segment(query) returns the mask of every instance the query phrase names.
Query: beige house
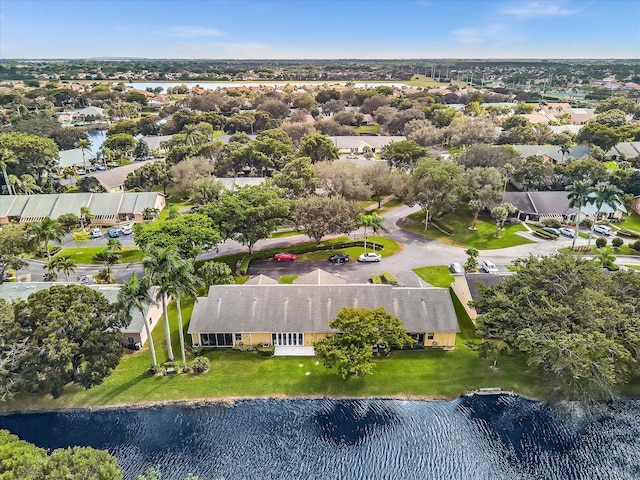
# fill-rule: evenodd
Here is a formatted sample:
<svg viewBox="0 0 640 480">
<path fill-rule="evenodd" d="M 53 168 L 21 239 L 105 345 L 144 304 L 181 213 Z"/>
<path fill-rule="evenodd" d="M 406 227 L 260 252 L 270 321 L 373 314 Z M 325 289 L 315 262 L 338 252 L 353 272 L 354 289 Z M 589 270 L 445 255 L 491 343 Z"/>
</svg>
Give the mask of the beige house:
<svg viewBox="0 0 640 480">
<path fill-rule="evenodd" d="M 230 347 L 264 344 L 289 347 L 311 347 L 317 341 L 340 332 L 329 328 L 329 323 L 343 307 L 384 308 L 387 312 L 401 319 L 404 327 L 414 339 L 416 348 L 426 347 L 452 349 L 455 345 L 456 334 L 459 328 L 449 289 L 396 287 L 388 285 L 348 284 L 272 284 L 262 282 L 252 285 L 229 285 L 211 286 L 207 297 L 197 299 L 188 330 L 194 347 Z"/>
<path fill-rule="evenodd" d="M 635 197 L 634 198 L 631 205 L 632 210 L 633 210 L 640 215 L 640 195 Z"/>
<path fill-rule="evenodd" d="M 18 282 L 16 283 L 9 282 L 0 284 L 0 297 L 9 302 L 20 300 L 26 300 L 33 293 L 62 283 L 38 282 Z M 126 346 L 144 345 L 147 341 L 148 337 L 144 325 L 144 320 L 140 311 L 133 309 L 131 311 L 131 322 L 125 327 L 121 329 L 123 345 Z M 98 291 L 104 295 L 110 303 L 116 303 L 118 299 L 118 294 L 120 289 L 120 285 L 88 285 L 88 287 Z M 158 324 L 162 314 L 162 309 L 160 305 L 150 305 L 145 310 L 145 316 L 149 322 L 151 330 Z M 158 287 L 152 287 L 154 296 Z"/>
</svg>

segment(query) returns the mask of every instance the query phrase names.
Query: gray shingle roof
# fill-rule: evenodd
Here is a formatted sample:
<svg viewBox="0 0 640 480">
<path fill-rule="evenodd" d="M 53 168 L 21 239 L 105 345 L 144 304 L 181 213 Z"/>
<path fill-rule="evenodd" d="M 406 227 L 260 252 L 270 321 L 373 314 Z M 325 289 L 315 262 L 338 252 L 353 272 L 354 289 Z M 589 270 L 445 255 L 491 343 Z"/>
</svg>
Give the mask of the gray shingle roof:
<svg viewBox="0 0 640 480">
<path fill-rule="evenodd" d="M 569 207 L 568 191 L 544 191 L 542 192 L 506 192 L 503 196 L 503 202 L 510 203 L 520 210 L 523 214 L 540 214 L 563 215 L 571 216 L 579 210 L 575 207 Z M 617 210 L 627 213 L 626 208 L 620 202 L 615 210 L 607 205 L 602 206 L 601 213 L 606 214 L 613 213 Z M 582 207 L 582 214 L 587 215 L 594 215 L 598 209 L 593 203 Z"/>
<path fill-rule="evenodd" d="M 208 297 L 199 299 L 194 308 L 188 332 L 194 333 L 269 332 L 331 332 L 328 324 L 343 307 L 383 308 L 393 315 L 401 319 L 405 328 L 410 332 L 459 332 L 459 327 L 449 291 L 441 288 L 411 288 L 382 285 L 244 285 L 211 286 Z"/>
<path fill-rule="evenodd" d="M 88 175 L 97 179 L 107 190 L 124 185 L 125 180 L 130 173 L 148 164 L 154 162 L 152 160 L 139 162 L 128 165 L 94 173 Z"/>
<path fill-rule="evenodd" d="M 315 269 L 315 270 L 299 277 L 292 282 L 295 284 L 321 285 L 342 284 L 346 284 L 346 280 L 343 278 L 330 273 L 324 270 L 320 269 Z"/>
<path fill-rule="evenodd" d="M 278 281 L 272 278 L 262 274 L 260 274 L 249 279 L 244 285 L 277 285 Z"/>
</svg>

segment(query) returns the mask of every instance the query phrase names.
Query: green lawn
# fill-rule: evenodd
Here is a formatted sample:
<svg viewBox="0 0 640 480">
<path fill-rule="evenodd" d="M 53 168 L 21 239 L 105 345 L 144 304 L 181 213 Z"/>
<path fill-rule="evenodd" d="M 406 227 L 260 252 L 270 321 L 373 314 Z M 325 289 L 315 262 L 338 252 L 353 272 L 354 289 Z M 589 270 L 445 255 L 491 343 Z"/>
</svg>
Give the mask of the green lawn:
<svg viewBox="0 0 640 480">
<path fill-rule="evenodd" d="M 440 287 L 449 288 L 454 281 L 454 278 L 447 266 L 431 266 L 427 267 L 422 267 L 414 269 L 413 270 L 418 276 L 428 283 L 435 287 Z"/>
<path fill-rule="evenodd" d="M 301 231 L 294 229 L 290 230 L 284 230 L 273 232 L 270 237 L 271 238 L 281 238 L 303 234 L 305 233 L 304 230 L 299 230 Z"/>
<path fill-rule="evenodd" d="M 357 126 L 356 131 L 360 133 L 373 133 L 377 134 L 380 130 L 380 126 L 378 125 L 362 125 L 358 127 Z"/>
<path fill-rule="evenodd" d="M 319 250 L 311 252 L 298 254 L 298 261 L 312 261 L 327 260 L 329 256 L 335 253 L 347 253 L 353 261 L 358 258 L 364 251 L 364 245 L 358 246 L 344 248 Z M 383 237 L 371 235 L 367 237 L 367 251 L 372 251 L 374 238 L 377 246 L 381 245 L 385 248 L 381 250 L 376 250 L 383 258 L 392 255 L 400 250 L 401 246 L 393 240 Z M 322 242 L 322 244 L 340 244 L 348 240 L 345 238 Z"/>
<path fill-rule="evenodd" d="M 282 284 L 292 284 L 295 279 L 298 278 L 298 275 L 282 275 L 279 280 L 279 283 Z"/>
<path fill-rule="evenodd" d="M 396 351 L 388 358 L 376 359 L 373 373 L 365 377 L 342 380 L 334 371 L 325 369 L 314 357 L 260 357 L 251 352 L 240 352 L 227 349 L 207 350 L 203 353 L 211 360 L 211 370 L 203 375 L 183 374 L 162 377 L 149 375 L 150 357 L 148 348 L 125 355 L 116 370 L 100 385 L 89 390 L 68 386 L 61 397 L 54 400 L 49 396 L 21 395 L 13 401 L 0 404 L 0 410 L 30 410 L 83 407 L 208 398 L 274 396 L 318 396 L 379 397 L 395 396 L 436 397 L 451 397 L 484 387 L 499 387 L 533 397 L 543 394 L 536 375 L 530 372 L 522 357 L 501 357 L 498 362 L 499 370 L 494 372 L 489 367 L 492 361 L 480 359 L 477 354 L 468 344 L 477 342 L 472 325 L 459 302 L 454 298 L 454 305 L 460 317 L 461 332 L 458 336 L 455 351 L 445 351 L 435 349 Z M 157 325 L 153 332 L 159 364 L 166 360 L 166 347 L 162 325 Z M 173 349 L 176 361 L 180 360 L 175 303 L 169 308 Z M 193 302 L 183 301 L 183 315 L 185 319 L 185 332 L 193 307 Z M 188 353 L 188 362 L 195 357 Z"/>
<path fill-rule="evenodd" d="M 77 247 L 63 248 L 56 256 L 69 256 L 78 264 L 102 264 L 103 262 L 94 261 L 93 256 L 97 253 L 103 251 L 106 247 L 81 247 L 79 250 Z M 128 263 L 142 261 L 143 253 L 138 247 L 126 246 L 121 248 L 120 252 L 122 256 L 120 263 Z"/>
<path fill-rule="evenodd" d="M 384 213 L 394 209 L 402 205 L 402 202 L 394 198 L 386 203 L 381 205 L 381 208 L 370 211 L 369 213 L 374 212 L 379 214 L 384 215 Z M 377 204 L 377 200 L 372 199 L 369 205 L 373 204 Z"/>
<path fill-rule="evenodd" d="M 625 228 L 638 231 L 640 232 L 640 215 L 634 212 L 631 212 L 631 215 L 624 215 L 621 223 L 615 225 L 621 228 Z"/>
<path fill-rule="evenodd" d="M 559 251 L 563 253 L 566 253 L 574 255 L 597 255 L 600 253 L 600 249 L 595 246 L 595 237 L 592 242 L 592 246 L 588 252 L 580 251 L 573 251 L 568 247 L 560 248 Z M 611 252 L 615 255 L 638 255 L 638 253 L 627 245 L 624 245 L 618 249 L 612 248 L 610 240 L 606 247 L 610 247 L 614 250 Z"/>
<path fill-rule="evenodd" d="M 424 213 L 420 211 L 409 216 L 409 222 L 402 224 L 402 228 L 434 240 L 453 245 L 466 248 L 473 247 L 480 250 L 491 249 L 498 249 L 531 243 L 533 242 L 515 233 L 527 230 L 521 224 L 507 225 L 501 230 L 499 238 L 494 238 L 496 225 L 489 216 L 479 216 L 475 231 L 469 230 L 473 218 L 467 207 L 462 207 L 453 213 L 444 216 L 436 221 L 440 224 L 451 228 L 453 234 L 449 235 L 442 232 L 430 223 L 426 232 L 424 228 Z"/>
</svg>

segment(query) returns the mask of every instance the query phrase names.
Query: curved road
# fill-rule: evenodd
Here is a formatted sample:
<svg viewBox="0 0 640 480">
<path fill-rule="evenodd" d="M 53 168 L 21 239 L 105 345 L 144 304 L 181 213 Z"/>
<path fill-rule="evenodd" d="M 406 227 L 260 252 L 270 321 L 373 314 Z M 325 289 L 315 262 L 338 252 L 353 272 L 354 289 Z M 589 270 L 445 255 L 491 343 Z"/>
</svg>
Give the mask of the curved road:
<svg viewBox="0 0 640 480">
<path fill-rule="evenodd" d="M 420 285 L 420 280 L 411 270 L 423 266 L 448 265 L 455 262 L 463 264 L 466 260 L 464 249 L 428 239 L 398 227 L 397 222 L 411 213 L 418 211 L 419 207 L 402 206 L 385 213 L 384 225 L 389 231 L 388 236 L 403 245 L 402 250 L 393 256 L 385 258 L 379 263 L 359 263 L 355 261 L 338 265 L 327 262 L 276 262 L 271 260 L 253 261 L 249 271 L 249 275 L 264 274 L 277 279 L 282 275 L 298 275 L 307 273 L 316 268 L 321 268 L 343 277 L 350 283 L 366 283 L 372 273 L 392 272 L 402 285 Z M 523 235 L 535 243 L 500 249 L 480 251 L 479 260 L 491 259 L 503 272 L 514 259 L 531 255 L 549 255 L 555 253 L 558 248 L 571 245 L 571 239 L 563 237 L 552 241 L 540 239 L 524 231 Z M 287 237 L 265 239 L 257 242 L 255 250 L 275 248 L 279 247 L 284 250 L 292 245 L 309 242 L 305 234 Z M 232 240 L 219 244 L 217 248 L 199 255 L 198 260 L 210 259 L 225 255 L 247 251 L 246 247 Z M 139 263 L 112 266 L 112 271 L 117 282 L 122 284 L 133 272 L 141 272 L 142 268 Z M 46 262 L 33 260 L 20 273 L 31 273 L 33 282 L 41 280 Z M 72 282 L 82 275 L 92 276 L 104 267 L 98 265 L 80 265 L 71 278 Z M 640 257 L 618 257 L 617 263 L 640 265 Z M 106 237 L 93 240 L 89 244 L 106 245 Z M 122 244 L 133 244 L 133 236 L 121 237 Z M 66 239 L 61 243 L 65 246 L 73 246 L 71 241 Z M 577 244 L 586 244 L 588 240 L 579 238 Z M 363 235 L 361 230 L 355 234 Z"/>
</svg>

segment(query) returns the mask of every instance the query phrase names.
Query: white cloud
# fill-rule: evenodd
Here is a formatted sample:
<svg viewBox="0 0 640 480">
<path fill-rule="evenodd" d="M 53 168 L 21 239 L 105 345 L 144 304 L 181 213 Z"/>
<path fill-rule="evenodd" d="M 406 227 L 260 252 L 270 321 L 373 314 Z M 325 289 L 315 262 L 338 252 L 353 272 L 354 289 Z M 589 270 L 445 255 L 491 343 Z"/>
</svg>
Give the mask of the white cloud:
<svg viewBox="0 0 640 480">
<path fill-rule="evenodd" d="M 174 37 L 194 38 L 213 37 L 217 37 L 224 36 L 224 33 L 214 28 L 210 28 L 197 26 L 172 26 L 160 32 L 164 35 Z"/>
<path fill-rule="evenodd" d="M 501 9 L 500 13 L 512 16 L 521 19 L 528 19 L 541 17 L 558 16 L 565 16 L 572 15 L 580 11 L 580 9 L 563 8 L 563 2 L 539 1 L 534 1 L 530 2 L 513 4 Z"/>
<path fill-rule="evenodd" d="M 464 45 L 473 45 L 484 44 L 499 38 L 501 38 L 504 32 L 504 27 L 501 25 L 495 24 L 497 25 L 489 25 L 477 27 L 469 27 L 457 29 L 451 32 L 457 43 Z"/>
</svg>

